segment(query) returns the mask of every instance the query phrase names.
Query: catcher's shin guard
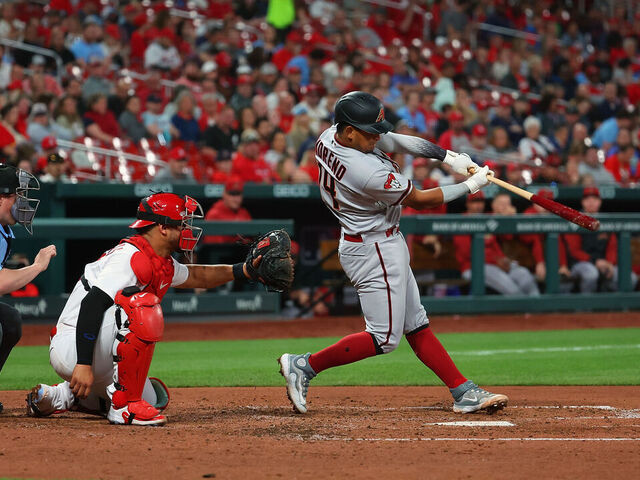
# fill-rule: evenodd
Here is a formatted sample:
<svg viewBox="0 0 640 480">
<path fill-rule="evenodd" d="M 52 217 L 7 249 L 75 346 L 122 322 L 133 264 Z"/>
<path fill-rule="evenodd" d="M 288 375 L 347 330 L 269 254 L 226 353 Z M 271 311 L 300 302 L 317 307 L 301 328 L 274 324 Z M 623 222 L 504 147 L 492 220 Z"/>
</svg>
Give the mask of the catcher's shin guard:
<svg viewBox="0 0 640 480">
<path fill-rule="evenodd" d="M 116 337 L 114 345 L 114 359 L 116 366 L 114 373 L 114 384 L 112 391 L 112 406 L 108 416 L 113 423 L 121 423 L 147 425 L 156 425 L 166 423 L 166 419 L 157 410 L 141 398 L 155 347 L 155 343 L 161 339 L 164 325 L 162 311 L 160 307 L 158 297 L 150 293 L 135 293 L 128 296 L 126 289 L 116 295 L 116 303 L 127 315 L 127 320 L 124 324 L 120 323 L 120 330 Z"/>
</svg>

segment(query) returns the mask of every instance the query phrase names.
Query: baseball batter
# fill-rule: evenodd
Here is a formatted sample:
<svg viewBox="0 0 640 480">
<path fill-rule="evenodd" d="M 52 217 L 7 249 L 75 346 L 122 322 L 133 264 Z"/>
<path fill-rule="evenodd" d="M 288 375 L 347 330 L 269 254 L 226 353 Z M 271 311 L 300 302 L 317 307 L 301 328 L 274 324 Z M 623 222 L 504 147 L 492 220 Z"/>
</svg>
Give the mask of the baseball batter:
<svg viewBox="0 0 640 480">
<path fill-rule="evenodd" d="M 202 208 L 193 198 L 169 193 L 158 193 L 142 199 L 137 211 L 137 220 L 129 227 L 136 230 L 136 234 L 125 239 L 94 262 L 86 265 L 82 276 L 75 286 L 52 333 L 50 348 L 50 363 L 58 375 L 66 381 L 52 386 L 41 384 L 35 386 L 27 396 L 27 412 L 33 416 L 46 416 L 60 411 L 77 410 L 104 415 L 114 424 L 163 425 L 167 420 L 162 413 L 169 401 L 169 391 L 161 381 L 147 376 L 156 342 L 162 338 L 164 323 L 160 302 L 170 286 L 187 289 L 216 287 L 232 280 L 249 279 L 245 265 L 183 265 L 174 260 L 170 254 L 180 251 L 190 254 L 197 243 L 202 230 L 192 225 L 194 218 L 202 218 Z M 253 266 L 260 263 L 259 257 Z"/>
<path fill-rule="evenodd" d="M 409 251 L 398 226 L 403 204 L 419 210 L 436 206 L 467 194 L 476 192 L 487 184 L 488 167 L 481 168 L 466 155 L 445 150 L 421 138 L 390 133 L 392 126 L 384 117 L 384 107 L 376 97 L 364 92 L 351 92 L 340 98 L 335 105 L 335 124 L 322 133 L 316 144 L 316 158 L 320 172 L 319 181 L 322 199 L 341 224 L 339 258 L 345 272 L 357 290 L 366 325 L 365 331 L 347 336 L 335 344 L 313 354 L 300 355 L 285 353 L 279 358 L 280 370 L 287 382 L 287 392 L 295 411 L 304 414 L 307 410 L 306 397 L 310 380 L 324 370 L 393 351 L 404 334 L 419 359 L 449 387 L 454 400 L 453 411 L 466 413 L 484 410 L 490 412 L 504 408 L 508 400 L 507 396 L 486 391 L 461 374 L 446 351 L 429 328 L 429 320 L 420 301 L 419 290 L 409 264 Z M 439 159 L 461 174 L 467 175 L 468 169 L 474 167 L 477 172 L 462 183 L 428 190 L 417 189 L 385 152 L 407 152 L 415 156 Z"/>
</svg>

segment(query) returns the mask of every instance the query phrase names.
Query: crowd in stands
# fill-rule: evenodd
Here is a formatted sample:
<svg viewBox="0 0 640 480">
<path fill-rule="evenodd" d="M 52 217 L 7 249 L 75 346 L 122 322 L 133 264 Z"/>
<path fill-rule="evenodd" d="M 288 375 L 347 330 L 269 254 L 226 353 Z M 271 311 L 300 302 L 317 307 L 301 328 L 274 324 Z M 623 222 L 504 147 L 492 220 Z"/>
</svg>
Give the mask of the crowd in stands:
<svg viewBox="0 0 640 480">
<path fill-rule="evenodd" d="M 121 182 L 172 180 L 184 182 L 225 183 L 232 175 L 248 182 L 316 182 L 317 171 L 312 152 L 316 136 L 332 122 L 332 108 L 338 96 L 355 89 L 367 90 L 382 99 L 397 132 L 423 136 L 447 148 L 468 153 L 514 183 L 551 183 L 587 186 L 609 184 L 629 186 L 638 182 L 640 75 L 640 52 L 634 22 L 638 22 L 640 7 L 633 3 L 586 0 L 582 2 L 533 1 L 409 0 L 405 2 L 341 2 L 325 0 L 151 1 L 54 0 L 50 2 L 8 1 L 0 4 L 0 37 L 47 49 L 53 56 L 0 44 L 0 160 L 18 163 L 53 181 L 98 180 L 110 170 Z M 91 154 L 82 148 L 46 148 L 58 139 L 116 151 L 112 157 Z M 427 176 L 442 184 L 457 180 L 445 168 L 430 161 Z M 48 175 L 46 153 L 59 153 L 65 161 L 61 176 Z M 118 151 L 160 161 L 153 168 L 136 162 L 118 163 Z M 410 176 L 416 159 L 404 154 L 394 158 Z M 106 169 L 105 161 L 113 162 L 117 168 Z M 176 147 L 185 161 L 176 158 Z"/>
<path fill-rule="evenodd" d="M 317 0 L 196 0 L 152 1 L 52 0 L 48 2 L 8 1 L 0 3 L 0 37 L 46 50 L 30 51 L 0 43 L 0 160 L 36 173 L 43 182 L 101 181 L 106 175 L 123 182 L 218 183 L 228 186 L 213 215 L 241 211 L 237 199 L 244 183 L 310 183 L 319 180 L 313 147 L 319 134 L 332 124 L 335 100 L 348 91 L 366 90 L 382 100 L 396 132 L 421 136 L 451 150 L 466 152 L 514 185 L 537 183 L 594 187 L 605 185 L 634 186 L 640 181 L 640 35 L 635 27 L 640 21 L 640 5 L 635 2 L 524 0 L 416 0 L 377 2 Z M 396 153 L 393 158 L 408 176 L 429 188 L 462 180 L 440 163 Z M 536 294 L 535 283 L 508 270 L 509 260 L 496 260 L 499 269 L 485 276 Z M 531 271 L 540 279 L 544 276 L 538 263 Z M 110 156 L 91 149 L 97 146 L 112 151 Z M 425 241 L 437 245 L 437 237 L 427 237 Z"/>
</svg>

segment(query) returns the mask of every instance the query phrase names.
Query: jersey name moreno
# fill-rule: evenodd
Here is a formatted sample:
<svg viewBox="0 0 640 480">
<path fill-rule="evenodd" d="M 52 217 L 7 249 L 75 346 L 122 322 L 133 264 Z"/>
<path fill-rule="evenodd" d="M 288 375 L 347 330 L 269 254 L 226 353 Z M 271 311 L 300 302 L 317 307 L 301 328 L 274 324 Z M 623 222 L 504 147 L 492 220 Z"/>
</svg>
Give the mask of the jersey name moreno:
<svg viewBox="0 0 640 480">
<path fill-rule="evenodd" d="M 401 202 L 412 190 L 412 181 L 401 174 L 388 156 L 381 150 L 376 147 L 372 153 L 364 153 L 341 144 L 336 138 L 336 126 L 334 125 L 323 132 L 316 143 L 315 154 L 319 169 L 319 183 L 322 201 L 336 217 L 346 233 L 353 234 L 386 230 L 398 224 L 401 214 Z"/>
</svg>

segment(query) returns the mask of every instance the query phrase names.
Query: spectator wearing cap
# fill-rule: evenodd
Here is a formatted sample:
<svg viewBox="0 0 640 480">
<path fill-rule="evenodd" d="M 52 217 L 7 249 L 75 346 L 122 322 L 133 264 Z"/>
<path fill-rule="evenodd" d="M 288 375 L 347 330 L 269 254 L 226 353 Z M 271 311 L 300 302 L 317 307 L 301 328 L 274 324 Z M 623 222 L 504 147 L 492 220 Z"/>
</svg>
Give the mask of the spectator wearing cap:
<svg viewBox="0 0 640 480">
<path fill-rule="evenodd" d="M 124 134 L 130 138 L 136 145 L 142 138 L 150 137 L 150 132 L 147 130 L 141 117 L 141 113 L 142 107 L 140 99 L 135 95 L 131 95 L 126 101 L 124 110 L 120 115 L 118 119 L 119 124 Z"/>
<path fill-rule="evenodd" d="M 637 167 L 637 162 L 632 162 L 635 154 L 635 149 L 631 143 L 621 145 L 616 153 L 607 157 L 604 164 L 604 168 L 609 172 L 620 185 L 628 187 L 630 183 L 640 179 L 640 173 Z"/>
<path fill-rule="evenodd" d="M 181 147 L 178 146 L 171 149 L 169 153 L 168 166 L 158 172 L 154 178 L 154 182 L 165 182 L 174 184 L 197 184 L 196 180 L 191 169 L 188 165 L 188 160 L 186 151 Z"/>
<path fill-rule="evenodd" d="M 594 145 L 590 144 L 586 149 L 583 156 L 581 157 L 582 161 L 578 165 L 578 174 L 584 183 L 588 177 L 596 186 L 603 185 L 616 185 L 616 180 L 614 176 L 605 166 L 600 160 L 601 156 L 604 160 L 604 152 L 600 150 Z"/>
<path fill-rule="evenodd" d="M 162 136 L 167 143 L 171 142 L 171 139 L 179 135 L 177 130 L 173 125 L 170 118 L 163 110 L 162 98 L 155 94 L 151 94 L 146 97 L 146 109 L 141 116 L 143 125 L 150 134 L 154 137 Z"/>
<path fill-rule="evenodd" d="M 66 167 L 64 158 L 57 153 L 52 153 L 47 156 L 47 163 L 45 167 L 45 173 L 40 177 L 40 181 L 44 183 L 55 183 L 59 182 L 64 183 L 70 182 L 69 177 L 65 174 Z"/>
<path fill-rule="evenodd" d="M 271 183 L 277 178 L 273 170 L 260 154 L 259 134 L 255 130 L 249 129 L 242 132 L 240 148 L 233 157 L 232 164 L 232 174 L 240 178 L 243 182 L 266 183 Z"/>
<path fill-rule="evenodd" d="M 319 129 L 321 120 L 329 115 L 328 111 L 320 102 L 324 90 L 321 85 L 314 84 L 310 84 L 301 89 L 302 101 L 295 105 L 292 110 L 293 115 L 298 115 L 306 113 L 309 117 L 311 130 L 315 135 L 319 135 L 321 132 Z"/>
<path fill-rule="evenodd" d="M 78 111 L 78 103 L 76 98 L 70 95 L 66 94 L 59 101 L 53 113 L 53 121 L 52 126 L 57 137 L 64 140 L 73 141 L 84 135 L 84 125 L 81 117 Z"/>
<path fill-rule="evenodd" d="M 88 77 L 82 85 L 82 99 L 86 102 L 94 95 L 99 94 L 110 95 L 114 89 L 112 82 L 106 78 L 108 73 L 108 68 L 106 63 L 98 57 L 93 56 L 88 61 L 87 72 L 88 70 Z"/>
<path fill-rule="evenodd" d="M 91 58 L 96 58 L 103 61 L 107 55 L 106 47 L 99 41 L 102 37 L 102 21 L 95 15 L 88 15 L 83 22 L 83 29 L 82 36 L 75 41 L 69 48 L 77 60 L 84 64 L 88 64 Z"/>
<path fill-rule="evenodd" d="M 522 157 L 527 161 L 531 160 L 538 157 L 544 161 L 548 156 L 556 151 L 556 147 L 549 138 L 541 134 L 541 122 L 537 117 L 529 116 L 525 120 L 523 124 L 526 136 L 519 141 L 518 149 Z"/>
<path fill-rule="evenodd" d="M 42 172 L 45 170 L 47 163 L 47 159 L 50 155 L 54 153 L 58 153 L 58 144 L 56 138 L 53 136 L 46 136 L 41 142 L 40 156 L 37 159 L 35 163 L 35 170 L 38 172 Z"/>
<path fill-rule="evenodd" d="M 301 33 L 296 30 L 291 30 L 286 36 L 284 45 L 273 54 L 271 61 L 275 64 L 279 71 L 285 71 L 285 68 L 291 59 L 295 57 L 301 51 L 304 39 Z"/>
<path fill-rule="evenodd" d="M 251 107 L 253 94 L 253 80 L 251 76 L 246 74 L 244 75 L 239 75 L 237 79 L 237 84 L 235 93 L 230 97 L 229 106 L 232 107 L 237 114 L 244 108 Z"/>
<path fill-rule="evenodd" d="M 42 141 L 45 137 L 53 135 L 54 132 L 49 120 L 50 115 L 47 105 L 43 103 L 35 103 L 32 107 L 29 115 L 27 129 L 27 134 L 31 141 L 37 149 L 39 149 Z"/>
<path fill-rule="evenodd" d="M 242 206 L 244 183 L 237 177 L 232 177 L 225 182 L 224 191 L 221 199 L 214 203 L 210 209 L 205 213 L 205 220 L 210 221 L 250 221 L 252 218 L 248 210 Z M 208 235 L 204 237 L 204 242 L 208 244 L 225 243 L 235 243 L 236 237 L 232 235 Z"/>
<path fill-rule="evenodd" d="M 230 106 L 225 106 L 217 116 L 215 124 L 207 128 L 202 135 L 205 147 L 218 151 L 222 150 L 231 151 L 236 151 L 239 140 L 239 132 L 234 128 L 236 123 L 236 116 L 234 111 Z"/>
<path fill-rule="evenodd" d="M 152 43 L 147 48 L 144 53 L 144 64 L 145 68 L 155 67 L 166 71 L 177 70 L 182 64 L 182 60 L 178 51 L 174 45 L 175 39 L 175 34 L 171 28 L 167 27 L 158 30 Z"/>
<path fill-rule="evenodd" d="M 579 278 L 580 291 L 586 293 L 592 293 L 598 290 L 611 291 L 617 291 L 618 270 L 617 265 L 617 237 L 616 233 L 600 232 L 588 232 L 584 234 L 564 234 L 560 237 L 566 246 L 568 260 L 572 276 Z M 586 187 L 583 191 L 581 204 L 584 212 L 590 215 L 599 213 L 602 202 L 599 190 L 595 187 Z M 632 272 L 632 284 L 635 288 L 637 276 Z"/>
<path fill-rule="evenodd" d="M 483 123 L 476 123 L 471 129 L 470 143 L 473 150 L 470 155 L 476 163 L 483 164 L 486 160 L 490 160 L 492 157 L 489 147 L 488 140 L 488 130 Z"/>
<path fill-rule="evenodd" d="M 35 16 L 27 17 L 26 23 L 18 38 L 24 43 L 38 47 L 44 47 L 43 37 L 40 33 L 40 19 Z M 29 51 L 21 49 L 15 49 L 11 52 L 15 63 L 25 68 L 29 67 L 32 58 L 34 54 Z"/>
<path fill-rule="evenodd" d="M 429 178 L 431 163 L 429 159 L 422 157 L 415 157 L 411 165 L 411 177 L 415 184 L 420 184 Z"/>
<path fill-rule="evenodd" d="M 276 66 L 271 62 L 266 62 L 260 67 L 259 72 L 258 79 L 255 85 L 256 92 L 266 96 L 271 93 L 274 89 L 275 84 L 278 77 L 278 70 Z"/>
<path fill-rule="evenodd" d="M 601 123 L 599 127 L 595 131 L 591 139 L 594 144 L 607 152 L 612 147 L 616 140 L 620 129 L 630 129 L 632 125 L 632 115 L 623 108 L 616 113 L 615 117 L 610 118 Z"/>
<path fill-rule="evenodd" d="M 409 90 L 405 95 L 405 106 L 398 109 L 396 113 L 402 120 L 406 122 L 407 126 L 422 135 L 427 134 L 427 128 L 425 116 L 420 109 L 421 100 L 421 96 L 419 92 L 414 90 Z"/>
<path fill-rule="evenodd" d="M 449 124 L 449 129 L 442 133 L 438 140 L 438 145 L 445 149 L 460 152 L 471 146 L 467 132 L 463 129 L 464 121 L 464 115 L 458 110 L 452 109 L 447 116 Z"/>
<path fill-rule="evenodd" d="M 195 143 L 199 141 L 201 135 L 199 126 L 195 117 L 196 107 L 196 102 L 191 92 L 187 90 L 182 90 L 177 96 L 175 100 L 176 112 L 171 118 L 171 122 L 177 132 L 177 137 L 182 141 Z"/>
<path fill-rule="evenodd" d="M 112 112 L 108 110 L 107 103 L 107 97 L 103 94 L 99 93 L 93 95 L 89 100 L 88 104 L 89 108 L 82 118 L 85 126 L 85 131 L 87 135 L 106 144 L 110 144 L 115 137 L 120 137 L 121 133 L 119 125 L 115 117 Z"/>
<path fill-rule="evenodd" d="M 505 94 L 501 96 L 495 109 L 495 114 L 491 121 L 491 127 L 501 127 L 505 129 L 509 135 L 510 142 L 514 145 L 517 145 L 523 136 L 523 129 L 520 123 L 519 124 L 512 114 L 513 96 Z"/>
</svg>

